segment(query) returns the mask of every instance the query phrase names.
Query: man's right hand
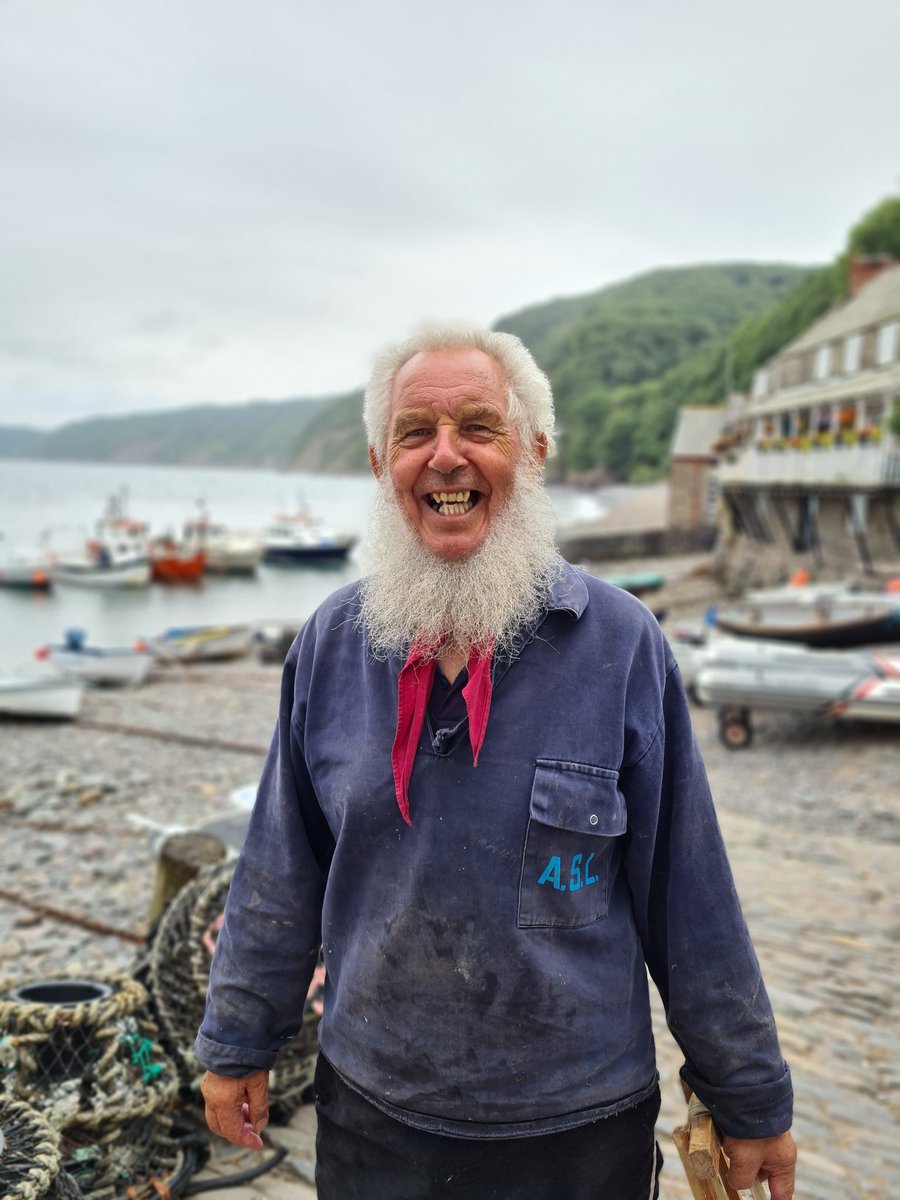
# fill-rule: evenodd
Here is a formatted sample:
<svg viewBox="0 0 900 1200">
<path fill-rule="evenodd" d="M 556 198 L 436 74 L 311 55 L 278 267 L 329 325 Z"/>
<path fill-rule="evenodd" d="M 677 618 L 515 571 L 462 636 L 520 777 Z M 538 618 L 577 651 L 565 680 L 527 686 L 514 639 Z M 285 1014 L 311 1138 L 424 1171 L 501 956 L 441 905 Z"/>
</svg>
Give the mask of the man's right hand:
<svg viewBox="0 0 900 1200">
<path fill-rule="evenodd" d="M 211 1131 L 234 1144 L 254 1149 L 261 1149 L 263 1145 L 260 1135 L 268 1122 L 268 1071 L 260 1070 L 241 1079 L 206 1072 L 200 1085 L 206 1106 L 206 1120 Z"/>
</svg>

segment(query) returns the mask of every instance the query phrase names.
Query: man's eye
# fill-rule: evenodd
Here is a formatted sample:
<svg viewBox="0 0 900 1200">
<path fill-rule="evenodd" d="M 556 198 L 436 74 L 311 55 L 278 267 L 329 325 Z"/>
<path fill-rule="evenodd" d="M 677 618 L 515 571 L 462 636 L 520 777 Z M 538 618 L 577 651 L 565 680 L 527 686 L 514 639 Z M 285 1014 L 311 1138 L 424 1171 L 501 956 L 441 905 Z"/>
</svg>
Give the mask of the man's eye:
<svg viewBox="0 0 900 1200">
<path fill-rule="evenodd" d="M 400 435 L 400 440 L 411 440 L 420 439 L 427 436 L 429 431 L 423 427 L 412 429 L 402 431 Z"/>
<path fill-rule="evenodd" d="M 467 426 L 467 432 L 480 435 L 489 434 L 493 433 L 491 427 L 482 424 L 472 423 Z"/>
</svg>

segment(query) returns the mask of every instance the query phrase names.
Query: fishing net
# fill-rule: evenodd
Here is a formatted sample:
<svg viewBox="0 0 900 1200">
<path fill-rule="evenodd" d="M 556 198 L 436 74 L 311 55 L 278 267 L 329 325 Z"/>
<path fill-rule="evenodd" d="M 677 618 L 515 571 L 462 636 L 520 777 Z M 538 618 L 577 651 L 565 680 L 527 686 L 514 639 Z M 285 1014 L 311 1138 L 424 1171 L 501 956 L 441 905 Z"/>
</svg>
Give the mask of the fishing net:
<svg viewBox="0 0 900 1200">
<path fill-rule="evenodd" d="M 0 1089 L 25 1101 L 45 1115 L 56 1129 L 66 1131 L 75 1126 L 96 1126 L 108 1121 L 119 1123 L 153 1113 L 171 1104 L 177 1089 L 176 1072 L 155 1041 L 156 1030 L 145 1014 L 146 990 L 129 976 L 115 974 L 90 980 L 54 975 L 4 991 L 0 1000 Z"/>
<path fill-rule="evenodd" d="M 83 1200 L 84 1195 L 77 1183 L 67 1171 L 62 1169 L 51 1184 L 50 1188 L 46 1194 L 47 1200 Z"/>
<path fill-rule="evenodd" d="M 235 864 L 227 863 L 205 869 L 172 900 L 161 918 L 138 970 L 147 985 L 164 1043 L 177 1065 L 183 1087 L 195 1091 L 202 1073 L 193 1052 L 193 1042 L 203 1017 L 211 961 Z M 317 1055 L 317 1029 L 322 1010 L 323 968 L 319 968 L 306 1001 L 301 1029 L 280 1054 L 269 1080 L 270 1113 L 274 1120 L 284 1120 L 301 1103 L 313 1080 Z"/>
<path fill-rule="evenodd" d="M 192 1134 L 170 1114 L 157 1113 L 121 1123 L 109 1122 L 90 1128 L 82 1126 L 63 1134 L 61 1145 L 62 1162 L 68 1175 L 77 1183 L 82 1195 L 90 1200 L 156 1200 L 160 1197 L 177 1195 L 206 1156 L 201 1144 L 207 1140 L 196 1133 Z"/>
<path fill-rule="evenodd" d="M 23 1102 L 0 1094 L 0 1195 L 5 1200 L 34 1200 L 46 1196 L 60 1169 L 60 1159 L 56 1137 L 49 1125 L 37 1112 Z"/>
</svg>

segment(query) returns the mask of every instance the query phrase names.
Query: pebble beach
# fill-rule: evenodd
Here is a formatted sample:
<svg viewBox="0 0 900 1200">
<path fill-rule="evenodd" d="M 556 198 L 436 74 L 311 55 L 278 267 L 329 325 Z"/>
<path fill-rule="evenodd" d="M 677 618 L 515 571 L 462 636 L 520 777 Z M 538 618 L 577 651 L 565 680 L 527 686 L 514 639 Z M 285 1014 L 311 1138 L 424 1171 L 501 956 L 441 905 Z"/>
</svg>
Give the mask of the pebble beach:
<svg viewBox="0 0 900 1200">
<path fill-rule="evenodd" d="M 900 908 L 896 886 L 900 861 L 900 739 L 897 728 L 770 713 L 756 716 L 754 744 L 744 751 L 729 751 L 718 742 L 714 712 L 695 706 L 693 714 L 744 908 L 759 954 L 797 1090 L 795 1134 L 801 1151 L 797 1196 L 812 1200 L 880 1200 L 900 1193 L 900 1021 L 895 1010 L 900 981 Z M 0 972 L 8 985 L 63 969 L 78 974 L 130 968 L 145 934 L 158 847 L 166 832 L 241 812 L 232 796 L 258 780 L 279 700 L 279 669 L 247 660 L 236 663 L 162 669 L 139 691 L 89 691 L 79 721 L 64 726 L 12 721 L 0 725 Z M 308 1104 L 271 1134 L 289 1153 L 274 1171 L 227 1193 L 233 1200 L 314 1198 L 314 1113 Z M 662 1200 L 689 1200 L 690 1194 L 670 1134 L 685 1114 L 677 1073 L 682 1058 L 657 1011 L 657 1036 L 663 1099 L 658 1135 L 665 1157 Z M 677 616 L 700 612 L 714 596 L 705 563 L 686 559 L 674 571 L 659 604 Z M 253 1156 L 219 1143 L 205 1175 L 241 1170 Z"/>
</svg>

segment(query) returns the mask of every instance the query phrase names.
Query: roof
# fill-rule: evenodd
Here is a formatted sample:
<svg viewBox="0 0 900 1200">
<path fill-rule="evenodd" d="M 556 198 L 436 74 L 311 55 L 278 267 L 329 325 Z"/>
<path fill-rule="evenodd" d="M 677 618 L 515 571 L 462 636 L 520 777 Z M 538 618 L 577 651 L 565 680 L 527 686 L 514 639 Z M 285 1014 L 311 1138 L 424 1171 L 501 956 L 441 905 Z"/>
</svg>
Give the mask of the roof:
<svg viewBox="0 0 900 1200">
<path fill-rule="evenodd" d="M 724 407 L 685 406 L 680 409 L 673 437 L 670 458 L 698 457 L 703 456 L 716 457 L 711 448 L 720 435 L 728 414 Z"/>
<path fill-rule="evenodd" d="M 779 352 L 770 362 L 777 362 L 795 353 L 884 322 L 894 318 L 900 319 L 900 264 L 884 269 L 854 296 L 846 300 L 808 328 L 805 332 Z"/>
</svg>

